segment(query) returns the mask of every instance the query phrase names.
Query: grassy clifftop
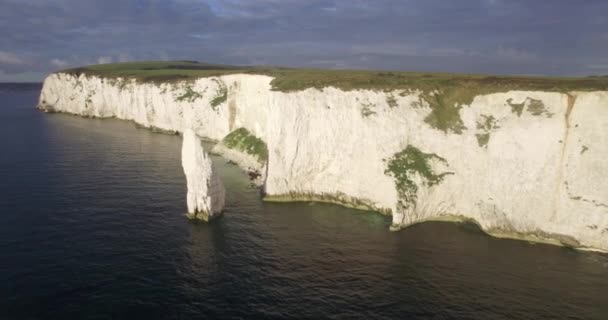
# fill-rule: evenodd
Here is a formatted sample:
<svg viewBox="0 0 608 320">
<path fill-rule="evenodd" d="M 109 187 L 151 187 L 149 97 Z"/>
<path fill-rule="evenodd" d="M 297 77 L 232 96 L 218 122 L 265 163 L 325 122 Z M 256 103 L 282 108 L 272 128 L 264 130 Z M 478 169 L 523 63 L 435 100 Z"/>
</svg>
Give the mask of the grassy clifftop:
<svg viewBox="0 0 608 320">
<path fill-rule="evenodd" d="M 293 68 L 249 67 L 207 64 L 193 61 L 148 61 L 94 65 L 64 70 L 58 72 L 78 75 L 83 74 L 111 78 L 121 77 L 134 79 L 139 82 L 163 83 L 180 81 L 238 73 L 267 75 L 276 78 L 272 81 L 273 89 L 279 91 L 295 91 L 314 88 L 334 87 L 345 90 L 367 89 L 376 90 L 421 90 L 425 92 L 431 92 L 435 90 L 445 91 L 454 88 L 460 88 L 458 95 L 471 92 L 483 93 L 492 92 L 502 92 L 510 90 L 530 90 L 563 92 L 577 90 L 583 91 L 596 90 L 608 90 L 608 77 L 567 78 L 508 76 L 496 76 L 461 74 L 351 70 L 297 69 Z"/>
<path fill-rule="evenodd" d="M 273 90 L 287 92 L 315 88 L 335 87 L 346 91 L 364 89 L 390 92 L 386 102 L 393 108 L 397 105 L 394 94 L 405 96 L 414 90 L 420 92 L 420 99 L 425 101 L 433 111 L 424 119 L 431 126 L 447 133 L 461 134 L 466 129 L 460 117 L 459 112 L 463 105 L 470 105 L 476 96 L 493 93 L 506 92 L 514 90 L 556 92 L 608 90 L 608 77 L 563 78 L 509 76 L 497 76 L 441 73 L 398 72 L 355 70 L 335 70 L 229 66 L 225 65 L 214 65 L 190 61 L 181 61 L 167 62 L 152 61 L 96 65 L 60 71 L 75 75 L 93 75 L 108 78 L 126 78 L 145 83 L 162 83 L 194 80 L 198 78 L 211 77 L 232 74 L 254 74 L 270 76 L 274 78 L 271 83 Z M 225 94 L 217 97 L 225 99 Z"/>
</svg>

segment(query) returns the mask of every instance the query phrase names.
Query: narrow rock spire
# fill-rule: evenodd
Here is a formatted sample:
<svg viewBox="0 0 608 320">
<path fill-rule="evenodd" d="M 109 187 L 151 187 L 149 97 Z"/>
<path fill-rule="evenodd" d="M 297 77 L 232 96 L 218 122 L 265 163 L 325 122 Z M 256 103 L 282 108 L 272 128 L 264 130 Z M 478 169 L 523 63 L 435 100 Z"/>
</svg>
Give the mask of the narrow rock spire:
<svg viewBox="0 0 608 320">
<path fill-rule="evenodd" d="M 182 155 L 182 164 L 187 182 L 187 194 L 188 216 L 192 219 L 198 219 L 208 221 L 220 215 L 223 209 L 225 201 L 225 190 L 222 182 L 212 164 L 212 161 L 208 154 L 203 148 L 200 140 L 192 129 L 186 129 L 183 134 Z"/>
</svg>

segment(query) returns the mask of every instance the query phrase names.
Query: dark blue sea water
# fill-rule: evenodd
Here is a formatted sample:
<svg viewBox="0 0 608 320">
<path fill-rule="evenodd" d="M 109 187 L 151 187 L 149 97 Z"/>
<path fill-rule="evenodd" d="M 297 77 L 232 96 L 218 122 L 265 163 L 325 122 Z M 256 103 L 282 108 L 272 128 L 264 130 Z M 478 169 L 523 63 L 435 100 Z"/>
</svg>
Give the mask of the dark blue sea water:
<svg viewBox="0 0 608 320">
<path fill-rule="evenodd" d="M 86 119 L 62 114 L 45 114 L 34 109 L 41 85 L 0 85 L 0 319 L 267 319 L 294 318 L 377 319 L 608 319 L 608 256 L 522 242 L 490 238 L 471 226 L 445 223 L 426 223 L 398 232 L 388 232 L 389 218 L 325 204 L 263 204 L 256 189 L 250 189 L 246 175 L 220 158 L 215 158 L 227 187 L 227 208 L 224 217 L 210 224 L 194 223 L 185 219 L 185 181 L 180 164 L 180 137 L 137 129 L 132 123 L 115 120 Z"/>
</svg>

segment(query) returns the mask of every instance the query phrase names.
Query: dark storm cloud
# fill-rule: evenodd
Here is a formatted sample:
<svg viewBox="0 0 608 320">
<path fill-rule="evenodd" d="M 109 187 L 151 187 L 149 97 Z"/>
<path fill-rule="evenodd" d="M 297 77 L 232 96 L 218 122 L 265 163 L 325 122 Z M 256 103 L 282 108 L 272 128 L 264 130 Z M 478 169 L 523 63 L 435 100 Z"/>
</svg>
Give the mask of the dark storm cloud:
<svg viewBox="0 0 608 320">
<path fill-rule="evenodd" d="M 490 73 L 568 75 L 608 74 L 608 0 L 460 0 L 456 1 L 436 0 L 349 0 L 110 0 L 0 0 L 0 80 L 27 79 L 37 80 L 50 70 L 85 64 L 115 61 L 152 59 L 193 59 L 211 62 L 241 64 L 262 64 L 343 68 L 365 68 Z"/>
</svg>

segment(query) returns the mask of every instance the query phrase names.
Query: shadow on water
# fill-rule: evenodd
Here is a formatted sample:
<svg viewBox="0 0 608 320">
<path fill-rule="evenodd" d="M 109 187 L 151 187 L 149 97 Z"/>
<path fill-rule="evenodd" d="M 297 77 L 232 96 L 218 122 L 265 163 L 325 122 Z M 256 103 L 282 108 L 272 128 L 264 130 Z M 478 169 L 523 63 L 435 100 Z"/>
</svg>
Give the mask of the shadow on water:
<svg viewBox="0 0 608 320">
<path fill-rule="evenodd" d="M 383 319 L 438 318 L 499 319 L 606 319 L 608 315 L 608 256 L 574 251 L 557 247 L 491 238 L 472 225 L 435 222 L 416 225 L 399 232 L 388 232 L 390 218 L 328 204 L 308 203 L 262 203 L 258 190 L 250 188 L 247 175 L 221 158 L 213 157 L 227 188 L 227 206 L 224 216 L 210 224 L 191 222 L 185 218 L 185 181 L 180 163 L 181 137 L 136 129 L 131 123 L 115 120 L 86 119 L 62 114 L 46 114 L 30 109 L 37 99 L 35 90 L 8 95 L 0 94 L 0 144 L 5 152 L 0 155 L 0 248 L 0 318 L 7 319 L 208 318 L 314 318 Z"/>
</svg>

